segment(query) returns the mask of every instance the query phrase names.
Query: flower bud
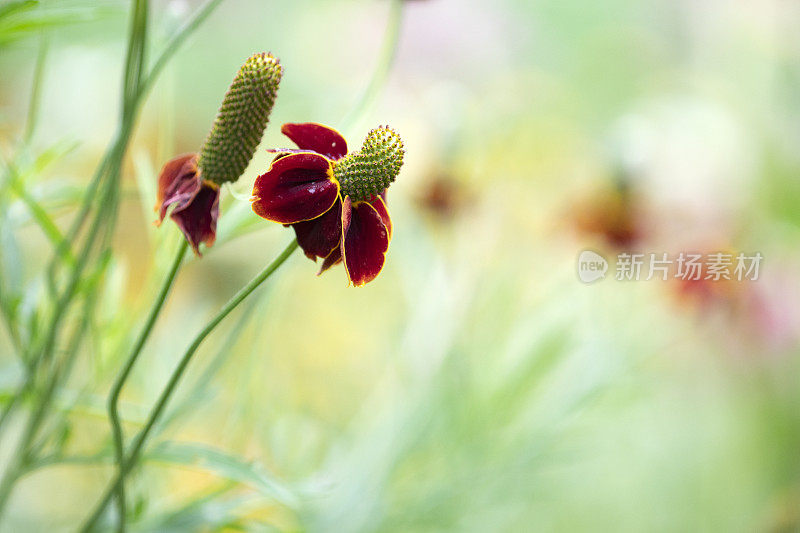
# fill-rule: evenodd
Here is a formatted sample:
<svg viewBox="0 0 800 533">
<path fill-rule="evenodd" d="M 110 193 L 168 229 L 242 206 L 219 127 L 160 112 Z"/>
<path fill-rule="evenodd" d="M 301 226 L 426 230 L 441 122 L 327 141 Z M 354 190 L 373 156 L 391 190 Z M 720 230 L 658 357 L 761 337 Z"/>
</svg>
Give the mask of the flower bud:
<svg viewBox="0 0 800 533">
<path fill-rule="evenodd" d="M 359 151 L 350 153 L 334 163 L 334 178 L 339 181 L 342 198 L 349 196 L 354 201 L 363 201 L 386 190 L 396 178 L 403 163 L 404 150 L 401 138 L 395 131 L 387 126 L 381 126 L 370 131 Z"/>
<path fill-rule="evenodd" d="M 276 96 L 283 70 L 278 59 L 268 53 L 259 53 L 250 57 L 240 69 L 224 98 L 220 109 L 206 141 L 200 153 L 198 163 L 203 179 L 219 184 L 235 181 L 242 175 L 253 156 L 265 130 Z"/>
</svg>

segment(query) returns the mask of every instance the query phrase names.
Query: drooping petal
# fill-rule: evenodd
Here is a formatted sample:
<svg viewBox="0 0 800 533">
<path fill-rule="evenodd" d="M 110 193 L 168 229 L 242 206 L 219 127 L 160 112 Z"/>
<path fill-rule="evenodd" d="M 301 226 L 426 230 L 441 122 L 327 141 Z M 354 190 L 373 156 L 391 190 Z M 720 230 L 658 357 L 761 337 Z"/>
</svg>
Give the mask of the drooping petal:
<svg viewBox="0 0 800 533">
<path fill-rule="evenodd" d="M 327 126 L 316 123 L 288 123 L 283 125 L 281 129 L 282 133 L 288 137 L 301 149 L 311 150 L 326 156 L 334 160 L 341 159 L 347 152 L 347 146 L 346 141 L 339 132 Z"/>
<path fill-rule="evenodd" d="M 342 208 L 342 238 L 341 249 L 346 271 L 349 279 L 355 286 L 362 286 L 376 277 L 382 269 L 385 262 L 385 255 L 388 249 L 389 240 L 388 231 L 378 211 L 367 202 L 351 202 L 350 198 L 346 196 Z"/>
<path fill-rule="evenodd" d="M 326 258 L 339 244 L 341 237 L 341 201 L 337 200 L 331 208 L 323 215 L 315 219 L 297 223 L 292 225 L 295 231 L 298 242 L 307 257 L 313 260 L 320 258 Z"/>
<path fill-rule="evenodd" d="M 332 250 L 330 254 L 325 258 L 317 275 L 320 275 L 332 267 L 342 262 L 341 248 L 340 243 L 337 243 L 337 247 Z"/>
<path fill-rule="evenodd" d="M 389 240 L 392 238 L 392 222 L 385 201 L 385 192 L 378 196 L 373 196 L 366 201 L 377 210 L 386 228 Z"/>
<path fill-rule="evenodd" d="M 161 223 L 171 207 L 170 217 L 179 227 L 197 255 L 201 255 L 199 249 L 201 242 L 212 247 L 216 237 L 216 227 L 219 214 L 219 186 L 201 178 L 197 165 L 197 154 L 186 154 L 169 161 L 164 167 L 159 175 L 158 192 L 158 202 L 155 209 L 160 213 L 156 224 Z"/>
<path fill-rule="evenodd" d="M 318 154 L 306 152 L 286 156 L 274 161 L 267 172 L 256 179 L 253 191 L 252 208 L 255 213 L 266 219 L 285 224 L 291 224 L 316 218 L 327 212 L 338 199 L 339 187 L 338 183 L 332 176 L 330 160 Z"/>
<path fill-rule="evenodd" d="M 173 159 L 164 166 L 158 178 L 157 202 L 155 208 L 159 215 L 158 223 L 164 220 L 169 206 L 175 204 L 177 210 L 186 205 L 194 198 L 201 185 L 201 181 L 197 175 L 197 154 L 184 154 Z"/>
<path fill-rule="evenodd" d="M 204 242 L 208 248 L 215 243 L 217 222 L 219 215 L 219 201 L 220 191 L 219 187 L 208 181 L 203 181 L 193 199 L 185 205 L 172 211 L 171 217 L 182 231 L 196 254 L 200 257 L 199 245 Z"/>
</svg>

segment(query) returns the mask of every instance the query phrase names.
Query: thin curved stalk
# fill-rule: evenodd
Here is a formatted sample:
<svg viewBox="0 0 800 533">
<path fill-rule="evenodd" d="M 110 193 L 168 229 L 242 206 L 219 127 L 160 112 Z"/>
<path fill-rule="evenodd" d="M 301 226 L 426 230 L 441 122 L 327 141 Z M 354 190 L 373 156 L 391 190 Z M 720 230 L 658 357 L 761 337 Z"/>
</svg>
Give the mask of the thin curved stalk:
<svg viewBox="0 0 800 533">
<path fill-rule="evenodd" d="M 202 330 L 195 338 L 177 365 L 143 427 L 137 435 L 129 453 L 92 514 L 82 527 L 81 531 L 88 532 L 93 530 L 112 498 L 117 492 L 117 485 L 124 483 L 124 478 L 136 464 L 149 435 L 165 409 L 186 369 L 195 353 L 207 336 L 243 301 L 284 263 L 298 247 L 296 239 L 289 244 L 277 258 L 266 267 L 236 294 Z"/>
<path fill-rule="evenodd" d="M 36 55 L 36 65 L 33 71 L 33 85 L 31 88 L 31 99 L 28 105 L 28 116 L 25 125 L 25 132 L 22 137 L 22 142 L 29 145 L 39 122 L 39 112 L 42 96 L 42 81 L 44 78 L 44 66 L 47 61 L 47 52 L 50 47 L 50 40 L 45 32 L 42 30 L 39 40 L 39 50 Z"/>
<path fill-rule="evenodd" d="M 116 206 L 109 205 L 117 197 L 115 188 L 119 178 L 121 163 L 124 158 L 134 125 L 137 113 L 145 94 L 179 46 L 208 16 L 223 0 L 210 0 L 175 36 L 145 78 L 143 74 L 146 43 L 147 0 L 135 0 L 133 7 L 133 18 L 123 83 L 123 114 L 120 126 L 90 181 L 75 221 L 60 244 L 47 269 L 49 282 L 54 286 L 59 258 L 69 254 L 73 243 L 87 219 L 99 191 L 100 193 L 100 207 L 86 238 L 77 262 L 73 267 L 64 292 L 56 299 L 53 316 L 50 321 L 41 349 L 26 369 L 26 378 L 15 396 L 16 400 L 33 387 L 36 369 L 49 358 L 58 336 L 61 322 L 75 294 L 93 246 L 101 231 L 101 226 L 107 214 L 116 212 Z M 3 413 L 3 422 L 7 419 L 10 412 L 19 402 L 13 400 Z M 46 57 L 41 54 L 41 65 Z"/>
<path fill-rule="evenodd" d="M 44 69 L 46 62 L 49 46 L 49 39 L 46 33 L 42 31 L 40 37 L 40 41 L 34 70 L 34 74 L 28 111 L 23 139 L 24 144 L 29 144 L 32 139 L 38 124 L 38 120 L 40 108 L 42 83 L 44 76 Z"/>
<path fill-rule="evenodd" d="M 19 391 L 16 391 L 8 402 L 4 407 L 2 413 L 0 416 L 0 434 L 2 434 L 2 430 L 7 420 L 11 418 L 9 417 L 16 407 L 18 402 L 22 399 L 22 394 L 19 394 Z"/>
<path fill-rule="evenodd" d="M 96 184 L 101 190 L 100 206 L 93 219 L 88 235 L 71 273 L 64 292 L 57 297 L 41 348 L 33 351 L 36 355 L 31 358 L 27 367 L 25 379 L 18 391 L 19 396 L 33 390 L 39 369 L 46 371 L 51 364 L 63 321 L 83 279 L 83 273 L 91 257 L 96 239 L 100 236 L 104 225 L 108 228 L 107 215 L 115 212 L 121 166 L 135 122 L 136 102 L 130 103 L 131 89 L 138 90 L 141 80 L 147 28 L 148 0 L 135 0 L 133 7 L 133 17 L 128 44 L 128 53 L 124 77 L 123 110 L 120 129 L 108 157 L 103 160 L 101 167 L 108 166 L 107 181 L 98 180 Z M 0 481 L 0 518 L 10 497 L 22 466 L 28 458 L 32 441 L 45 417 L 60 374 L 58 364 L 54 364 L 47 378 L 44 392 L 37 400 L 33 413 L 10 460 L 11 467 L 6 468 Z M 105 173 L 101 172 L 96 175 L 101 178 Z M 63 254 L 57 252 L 57 257 Z"/>
<path fill-rule="evenodd" d="M 143 75 L 149 5 L 149 0 L 136 0 L 132 7 L 132 19 L 123 80 L 123 89 L 121 125 L 111 151 L 111 156 L 101 163 L 101 167 L 108 161 L 109 165 L 98 212 L 94 216 L 90 230 L 78 259 L 73 269 L 65 291 L 58 298 L 41 353 L 33 360 L 35 368 L 39 362 L 49 358 L 57 338 L 61 321 L 72 301 L 93 247 L 102 227 L 107 221 L 106 214 L 115 212 L 116 208 L 113 201 L 121 172 L 121 166 L 127 150 L 134 126 L 138 109 L 137 95 Z M 68 246 L 74 236 L 70 234 L 66 241 Z M 102 177 L 105 173 L 100 172 L 97 176 Z"/>
<path fill-rule="evenodd" d="M 116 462 L 120 470 L 124 460 L 124 437 L 118 409 L 119 398 L 122 390 L 145 344 L 164 305 L 188 248 L 188 241 L 183 239 L 170 269 L 155 300 L 145 323 L 126 361 L 125 365 L 115 381 L 108 398 L 108 413 L 113 435 Z M 118 483 L 117 488 L 117 501 L 119 518 L 119 529 L 124 530 L 126 511 L 126 501 L 124 489 L 124 483 Z"/>
<path fill-rule="evenodd" d="M 121 143 L 127 143 L 129 136 L 120 131 L 110 145 L 90 181 L 74 223 L 70 228 L 63 243 L 67 250 L 58 249 L 48 268 L 48 276 L 54 279 L 57 265 L 57 257 L 67 252 L 82 228 L 96 195 L 100 182 L 113 164 L 114 152 Z M 136 95 L 132 112 L 134 112 L 144 99 L 157 78 L 163 69 L 183 42 L 197 29 L 220 4 L 223 0 L 209 0 L 174 36 L 159 56 L 146 76 L 142 78 Z"/>
<path fill-rule="evenodd" d="M 35 410 L 33 414 L 27 421 L 17 448 L 9 463 L 6 467 L 0 482 L 0 516 L 3 513 L 12 493 L 15 484 L 26 471 L 32 457 L 30 444 L 34 441 L 39 430 L 46 416 L 50 405 L 54 397 L 58 383 L 69 371 L 76 355 L 94 308 L 95 300 L 92 296 L 86 301 L 83 317 L 73 336 L 66 354 L 56 365 L 42 392 Z"/>
</svg>

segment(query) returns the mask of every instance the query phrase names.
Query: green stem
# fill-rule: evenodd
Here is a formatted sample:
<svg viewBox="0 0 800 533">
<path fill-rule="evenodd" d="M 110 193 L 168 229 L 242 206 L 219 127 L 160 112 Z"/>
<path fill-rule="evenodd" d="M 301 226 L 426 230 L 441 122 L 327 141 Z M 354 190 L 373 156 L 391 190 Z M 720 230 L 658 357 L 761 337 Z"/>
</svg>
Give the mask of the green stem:
<svg viewBox="0 0 800 533">
<path fill-rule="evenodd" d="M 145 344 L 164 305 L 188 248 L 188 242 L 183 239 L 170 269 L 155 300 L 145 323 L 134 345 L 122 370 L 116 379 L 108 398 L 108 412 L 113 434 L 116 461 L 120 471 L 124 461 L 124 437 L 118 409 L 119 396 Z M 119 530 L 124 531 L 126 514 L 126 502 L 124 490 L 124 483 L 120 482 L 117 486 L 117 500 L 119 515 Z"/>
<path fill-rule="evenodd" d="M 101 198 L 101 206 L 96 215 L 87 237 L 87 241 L 78 257 L 65 290 L 57 300 L 42 349 L 31 362 L 29 375 L 32 380 L 36 370 L 41 364 L 45 364 L 51 359 L 60 330 L 61 324 L 82 280 L 82 275 L 91 255 L 93 244 L 107 220 L 105 216 L 111 210 L 115 192 L 116 180 L 110 179 L 104 183 L 103 194 Z"/>
<path fill-rule="evenodd" d="M 73 242 L 77 237 L 90 211 L 97 192 L 104 177 L 110 173 L 108 180 L 113 180 L 117 177 L 128 146 L 140 104 L 139 94 L 144 70 L 144 59 L 146 47 L 147 19 L 149 0 L 134 0 L 132 7 L 132 16 L 124 69 L 120 127 L 97 168 L 84 195 L 78 214 L 65 239 L 48 266 L 48 277 L 54 284 L 58 257 L 69 251 Z M 87 249 L 94 243 L 89 239 L 83 249 Z"/>
<path fill-rule="evenodd" d="M 17 394 L 21 395 L 33 389 L 38 370 L 42 369 L 46 371 L 51 362 L 62 323 L 83 279 L 83 272 L 91 257 L 95 242 L 104 225 L 109 225 L 106 215 L 115 211 L 116 194 L 123 159 L 131 136 L 137 109 L 136 92 L 141 82 L 147 26 L 148 0 L 135 0 L 133 7 L 133 17 L 128 45 L 128 53 L 124 77 L 121 125 L 111 149 L 104 158 L 90 188 L 93 192 L 88 192 L 84 199 L 86 210 L 82 215 L 88 214 L 96 187 L 102 191 L 98 210 L 95 214 L 90 229 L 64 291 L 57 298 L 41 350 L 37 350 L 26 370 L 26 377 Z M 0 517 L 10 496 L 20 471 L 28 457 L 32 441 L 45 417 L 53 393 L 57 385 L 60 370 L 57 364 L 52 368 L 46 381 L 46 386 L 19 442 L 0 483 Z M 75 237 L 80 227 L 79 223 L 76 228 Z M 107 174 L 107 180 L 101 180 Z"/>
<path fill-rule="evenodd" d="M 25 131 L 23 135 L 23 141 L 25 145 L 29 144 L 33 137 L 37 126 L 40 107 L 42 82 L 44 75 L 44 71 L 49 45 L 49 39 L 43 30 L 41 34 L 34 72 L 30 101 L 29 105 Z"/>
<path fill-rule="evenodd" d="M 174 422 L 190 411 L 194 411 L 197 404 L 203 397 L 217 372 L 221 368 L 236 345 L 241 340 L 244 329 L 256 315 L 256 304 L 260 301 L 252 300 L 242 311 L 236 322 L 230 330 L 216 352 L 214 356 L 201 374 L 179 401 L 162 420 L 159 431 L 168 426 L 175 428 Z M 268 298 L 262 297 L 261 301 L 268 300 Z M 158 430 L 154 435 L 158 434 Z"/>
<path fill-rule="evenodd" d="M 19 390 L 13 394 L 0 415 L 0 435 L 2 435 L 2 430 L 6 422 L 17 405 L 18 402 L 22 400 L 22 395 Z"/>
<path fill-rule="evenodd" d="M 96 175 L 97 182 L 93 181 L 86 195 L 87 199 L 94 196 L 95 185 L 99 185 L 102 177 L 107 174 L 99 209 L 95 215 L 90 230 L 76 264 L 73 269 L 66 289 L 58 299 L 46 336 L 43 350 L 34 361 L 34 367 L 42 360 L 46 360 L 50 355 L 58 335 L 60 323 L 71 303 L 96 240 L 103 224 L 108 224 L 107 212 L 114 213 L 116 208 L 114 202 L 123 160 L 127 150 L 139 107 L 137 96 L 143 74 L 147 27 L 148 0 L 135 0 L 132 7 L 132 16 L 123 81 L 122 113 L 118 132 L 108 157 L 104 157 L 100 169 Z M 76 235 L 71 233 L 66 241 L 68 246 Z M 85 203 L 87 210 L 80 215 L 86 215 L 90 201 Z"/>
<path fill-rule="evenodd" d="M 195 338 L 177 365 L 150 414 L 144 426 L 137 435 L 127 458 L 108 487 L 95 510 L 80 530 L 86 532 L 93 530 L 117 490 L 118 485 L 124 483 L 124 478 L 136 464 L 149 435 L 166 407 L 194 354 L 205 339 L 216 327 L 227 316 L 286 261 L 298 247 L 297 241 L 293 240 L 279 256 L 239 291 L 201 331 Z"/>
<path fill-rule="evenodd" d="M 42 205 L 33 198 L 24 185 L 14 163 L 7 164 L 8 180 L 11 191 L 21 199 L 28 209 L 31 215 L 47 238 L 50 240 L 56 250 L 61 249 L 64 237 L 56 224 Z M 60 258 L 69 265 L 74 267 L 75 259 L 69 254 L 68 250 L 64 250 L 65 254 Z"/>
<path fill-rule="evenodd" d="M 0 480 L 0 515 L 1 517 L 9 500 L 16 482 L 26 470 L 31 458 L 30 445 L 34 440 L 46 416 L 59 382 L 69 370 L 76 355 L 94 307 L 94 298 L 89 298 L 86 303 L 83 317 L 73 336 L 72 340 L 69 344 L 66 355 L 55 366 L 43 390 L 33 415 L 28 419 L 16 449 Z"/>
<path fill-rule="evenodd" d="M 6 325 L 8 335 L 11 342 L 12 348 L 20 360 L 24 362 L 25 355 L 23 347 L 22 338 L 15 314 L 13 310 L 11 302 L 6 302 L 3 293 L 3 287 L 0 285 L 0 317 Z"/>
<path fill-rule="evenodd" d="M 41 90 L 49 42 L 47 35 L 42 31 L 34 70 L 30 97 L 25 128 L 23 135 L 23 145 L 29 145 L 37 126 L 41 100 Z M 35 219 L 40 222 L 45 233 L 50 237 L 59 233 L 47 214 L 43 212 L 40 205 L 34 201 L 23 187 L 18 187 L 15 172 L 12 165 L 7 165 L 8 183 L 27 205 Z M 11 338 L 15 351 L 20 357 L 24 358 L 21 340 L 13 320 L 12 314 L 5 309 L 4 305 L 0 301 L 0 312 L 7 321 Z M 0 429 L 16 403 L 17 399 L 15 395 L 14 399 L 0 417 Z"/>
<path fill-rule="evenodd" d="M 120 127 L 97 168 L 84 195 L 78 214 L 66 237 L 61 241 L 48 267 L 48 281 L 54 286 L 59 258 L 72 255 L 71 248 L 88 216 L 96 197 L 98 190 L 102 190 L 100 207 L 81 251 L 78 262 L 74 266 L 65 291 L 57 300 L 53 316 L 50 321 L 43 348 L 31 362 L 24 382 L 3 413 L 3 422 L 24 394 L 32 387 L 35 377 L 35 369 L 42 360 L 48 358 L 58 336 L 59 326 L 67 307 L 71 301 L 80 282 L 82 272 L 106 214 L 114 211 L 108 207 L 108 200 L 115 198 L 115 191 L 111 189 L 116 183 L 120 173 L 120 167 L 128 145 L 138 109 L 146 93 L 178 47 L 212 12 L 223 0 L 210 0 L 197 13 L 174 37 L 162 53 L 144 80 L 142 76 L 144 60 L 147 13 L 147 0 L 136 0 L 133 6 L 133 13 L 123 86 L 122 120 Z M 38 58 L 36 79 L 41 80 L 41 73 L 46 57 L 44 45 Z M 26 136 L 31 137 L 35 120 L 30 120 Z M 34 110 L 31 119 L 36 119 Z M 32 105 L 38 98 L 32 99 Z"/>
<path fill-rule="evenodd" d="M 122 117 L 123 121 L 134 114 L 138 103 L 138 96 L 145 67 L 146 41 L 146 33 L 149 4 L 149 0 L 135 0 L 133 7 L 133 18 L 129 38 L 130 45 L 127 50 L 125 74 L 123 84 L 123 96 Z"/>
<path fill-rule="evenodd" d="M 60 328 L 68 307 L 78 288 L 82 279 L 82 273 L 88 262 L 91 251 L 89 247 L 99 233 L 103 224 L 106 219 L 105 215 L 109 211 L 114 194 L 113 187 L 117 184 L 112 180 L 108 180 L 104 185 L 101 207 L 96 216 L 89 234 L 87 243 L 77 260 L 66 288 L 57 301 L 46 334 L 42 349 L 38 351 L 31 349 L 30 353 L 36 354 L 27 361 L 25 378 L 14 395 L 20 397 L 25 395 L 34 388 L 37 370 L 47 364 L 51 359 Z M 13 409 L 17 402 L 13 402 L 9 405 L 8 410 Z M 28 445 L 23 442 L 21 446 Z"/>
<path fill-rule="evenodd" d="M 38 354 L 29 361 L 26 367 L 25 379 L 16 392 L 15 396 L 21 397 L 34 388 L 37 370 L 50 362 L 63 318 L 64 318 L 68 306 L 76 292 L 81 280 L 81 275 L 88 261 L 91 250 L 85 247 L 78 259 L 66 289 L 56 303 L 53 316 L 50 322 L 42 349 Z M 106 214 L 110 208 L 114 192 L 113 188 L 116 184 L 111 180 L 104 184 L 105 188 L 100 209 L 95 219 L 88 238 L 93 241 L 99 233 Z M 8 410 L 12 409 L 17 402 L 9 404 Z M 21 442 L 19 446 L 27 446 L 26 442 Z"/>
<path fill-rule="evenodd" d="M 395 58 L 399 40 L 402 18 L 402 12 L 404 0 L 391 0 L 391 4 L 386 29 L 377 64 L 370 81 L 360 95 L 356 103 L 342 121 L 341 127 L 350 137 L 351 131 L 359 122 L 374 103 L 386 83 L 390 70 Z"/>
<path fill-rule="evenodd" d="M 104 176 L 106 177 L 98 211 L 94 216 L 92 224 L 78 260 L 73 269 L 65 291 L 58 299 L 45 339 L 44 348 L 34 361 L 34 368 L 41 360 L 49 358 L 58 334 L 60 323 L 74 296 L 93 247 L 103 225 L 109 226 L 107 214 L 115 212 L 116 208 L 114 204 L 122 163 L 127 150 L 135 122 L 138 109 L 137 92 L 142 79 L 147 27 L 148 0 L 135 0 L 132 7 L 132 17 L 123 82 L 122 114 L 120 121 L 120 127 L 109 151 L 103 159 L 85 197 L 84 206 L 86 210 L 82 212 L 79 221 L 87 214 L 94 194 Z M 69 245 L 80 227 L 79 223 L 64 242 Z"/>
<path fill-rule="evenodd" d="M 59 248 L 49 264 L 48 271 L 48 279 L 55 280 L 58 257 L 68 252 L 73 242 L 82 228 L 90 209 L 101 180 L 109 169 L 113 165 L 111 160 L 119 144 L 124 141 L 119 133 L 107 150 L 100 164 L 91 179 L 74 222 L 70 228 L 63 243 L 65 249 Z M 135 101 L 133 111 L 144 99 L 160 73 L 180 46 L 218 6 L 223 0 L 209 0 L 175 35 L 158 58 L 149 72 L 141 81 Z"/>
</svg>

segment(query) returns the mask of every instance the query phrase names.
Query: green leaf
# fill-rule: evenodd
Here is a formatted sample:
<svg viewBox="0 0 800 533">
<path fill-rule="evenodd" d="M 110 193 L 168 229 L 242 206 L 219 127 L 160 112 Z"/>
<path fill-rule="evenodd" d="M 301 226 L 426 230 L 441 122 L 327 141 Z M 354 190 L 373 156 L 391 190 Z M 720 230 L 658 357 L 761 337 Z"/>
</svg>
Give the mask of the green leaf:
<svg viewBox="0 0 800 533">
<path fill-rule="evenodd" d="M 21 11 L 32 9 L 37 7 L 39 3 L 38 0 L 10 0 L 0 5 L 0 21 L 4 20 L 3 19 Z"/>
<path fill-rule="evenodd" d="M 80 23 L 93 22 L 119 12 L 120 3 L 75 1 L 67 1 L 43 2 L 36 0 L 12 1 L 0 5 L 0 47 L 36 34 L 43 30 Z"/>
<path fill-rule="evenodd" d="M 10 211 L 0 197 L 0 298 L 7 303 L 17 300 L 21 297 L 23 278 L 23 266 L 22 253 L 15 232 L 16 226 L 11 220 Z"/>
<path fill-rule="evenodd" d="M 199 496 L 185 504 L 144 520 L 140 526 L 141 530 L 163 532 L 206 531 L 229 530 L 235 518 L 236 509 L 246 502 L 245 498 L 234 498 L 220 501 L 236 484 L 228 482 L 222 486 Z"/>
<path fill-rule="evenodd" d="M 145 458 L 151 461 L 162 461 L 172 464 L 196 467 L 233 481 L 250 486 L 263 495 L 295 509 L 299 504 L 297 495 L 271 475 L 264 466 L 256 462 L 248 461 L 219 449 L 203 444 L 168 442 L 159 443 Z"/>
</svg>

